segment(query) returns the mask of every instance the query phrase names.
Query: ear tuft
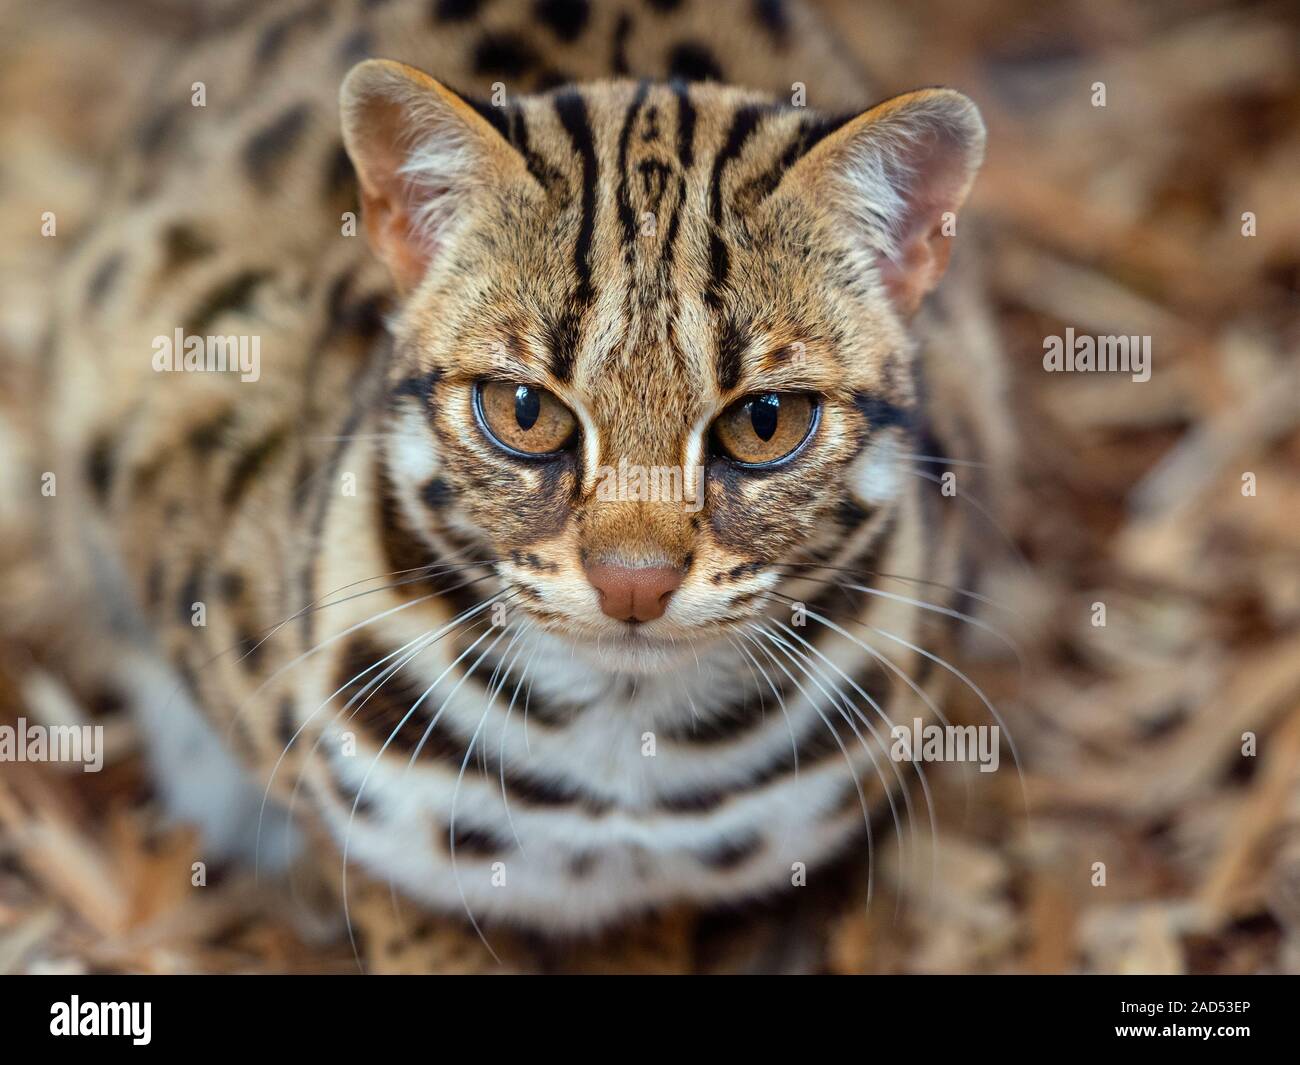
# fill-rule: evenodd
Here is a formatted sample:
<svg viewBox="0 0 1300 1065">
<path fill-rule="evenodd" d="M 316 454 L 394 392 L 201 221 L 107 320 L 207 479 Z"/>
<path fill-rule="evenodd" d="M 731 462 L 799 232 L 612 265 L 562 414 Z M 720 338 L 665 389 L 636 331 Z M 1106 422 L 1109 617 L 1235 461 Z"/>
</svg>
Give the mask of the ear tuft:
<svg viewBox="0 0 1300 1065">
<path fill-rule="evenodd" d="M 964 202 L 983 158 L 986 131 L 976 106 L 966 96 L 952 90 L 936 89 L 915 91 L 889 100 L 854 118 L 817 146 L 795 169 L 802 172 L 795 184 L 819 188 L 832 210 L 839 213 L 873 252 L 884 283 L 899 310 L 909 316 L 942 276 L 950 256 L 956 215 Z"/>
<path fill-rule="evenodd" d="M 475 109 L 450 90 L 419 70 L 391 60 L 367 60 L 354 67 L 343 82 L 340 98 L 344 144 L 358 173 L 365 227 L 373 248 L 387 264 L 400 290 L 407 291 L 420 282 L 434 257 L 451 242 L 476 198 L 484 189 L 511 181 L 532 181 L 518 154 Z"/>
</svg>

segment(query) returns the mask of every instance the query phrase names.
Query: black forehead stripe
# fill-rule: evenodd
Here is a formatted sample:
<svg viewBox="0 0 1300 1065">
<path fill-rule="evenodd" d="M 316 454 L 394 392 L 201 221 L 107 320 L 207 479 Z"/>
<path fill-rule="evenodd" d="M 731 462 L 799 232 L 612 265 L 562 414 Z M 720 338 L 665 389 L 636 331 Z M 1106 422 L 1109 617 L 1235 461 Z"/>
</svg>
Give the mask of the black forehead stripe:
<svg viewBox="0 0 1300 1065">
<path fill-rule="evenodd" d="M 625 245 L 630 245 L 635 241 L 637 234 L 636 218 L 628 196 L 628 183 L 629 179 L 627 163 L 628 149 L 632 131 L 640 114 L 649 90 L 649 82 L 643 79 L 639 84 L 636 92 L 626 111 L 618 142 L 618 164 L 619 182 L 617 190 L 617 201 L 619 217 L 623 228 Z"/>
<path fill-rule="evenodd" d="M 753 105 L 747 105 L 736 112 L 727 135 L 725 143 L 714 159 L 709 191 L 711 219 L 716 223 L 720 223 L 722 218 L 722 202 L 720 190 L 722 175 L 726 166 L 742 152 L 748 140 L 755 131 L 764 108 Z"/>
<path fill-rule="evenodd" d="M 860 393 L 854 397 L 854 405 L 865 418 L 873 431 L 894 427 L 909 428 L 913 425 L 913 412 L 877 396 Z"/>
<path fill-rule="evenodd" d="M 597 163 L 593 134 L 585 102 L 579 92 L 567 91 L 556 95 L 554 105 L 558 116 L 581 160 L 582 168 L 582 196 L 580 229 L 574 248 L 575 267 L 579 280 L 576 298 L 583 305 L 590 302 L 593 294 L 591 276 L 590 251 L 594 234 L 597 175 Z"/>
<path fill-rule="evenodd" d="M 561 179 L 554 168 L 545 162 L 532 148 L 529 129 L 524 109 L 517 102 L 511 106 L 509 113 L 509 141 L 522 156 L 529 171 L 543 189 L 549 192 L 560 183 Z"/>
<path fill-rule="evenodd" d="M 749 332 L 732 317 L 728 316 L 719 330 L 717 340 L 717 361 L 716 370 L 719 387 L 724 392 L 734 388 L 740 380 L 742 365 L 742 357 L 750 342 Z"/>
<path fill-rule="evenodd" d="M 711 278 L 705 294 L 707 302 L 716 309 L 721 305 L 721 292 L 726 286 L 730 265 L 729 251 L 721 233 L 723 209 L 721 190 L 722 175 L 727 165 L 743 151 L 745 145 L 756 129 L 764 108 L 750 105 L 740 109 L 735 115 L 723 147 L 715 157 L 710 182 L 710 216 L 713 224 L 710 228 L 710 250 Z"/>
<path fill-rule="evenodd" d="M 755 204 L 759 203 L 776 190 L 791 167 L 810 152 L 817 144 L 855 117 L 856 113 L 804 119 L 784 150 L 771 167 L 751 183 L 752 199 Z"/>
<path fill-rule="evenodd" d="M 663 257 L 665 264 L 671 265 L 675 255 L 675 246 L 680 226 L 680 216 L 687 197 L 686 178 L 684 174 L 679 174 L 676 183 L 677 195 L 671 209 L 668 228 L 663 245 Z"/>
<path fill-rule="evenodd" d="M 568 381 L 572 374 L 575 353 L 580 332 L 578 316 L 571 310 L 565 310 L 558 319 L 547 322 L 545 327 L 546 341 L 551 358 L 550 371 L 557 380 L 564 382 Z"/>
</svg>

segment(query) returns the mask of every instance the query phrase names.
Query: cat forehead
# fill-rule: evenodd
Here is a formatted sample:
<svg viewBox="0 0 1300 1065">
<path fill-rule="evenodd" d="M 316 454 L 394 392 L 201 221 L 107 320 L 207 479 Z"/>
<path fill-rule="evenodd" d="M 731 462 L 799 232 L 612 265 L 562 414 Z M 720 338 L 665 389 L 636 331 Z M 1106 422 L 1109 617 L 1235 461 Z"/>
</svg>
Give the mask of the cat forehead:
<svg viewBox="0 0 1300 1065">
<path fill-rule="evenodd" d="M 501 219 L 493 246 L 498 284 L 485 293 L 467 322 L 474 339 L 460 350 L 494 351 L 497 370 L 519 370 L 547 385 L 553 379 L 597 398 L 630 388 L 673 403 L 690 396 L 710 402 L 761 374 L 763 386 L 821 388 L 845 384 L 842 359 L 848 337 L 860 323 L 817 265 L 834 257 L 812 234 L 810 218 L 788 203 L 777 213 L 762 210 L 788 169 L 846 118 L 783 105 L 751 92 L 717 85 L 612 81 L 564 89 L 480 110 L 523 157 L 546 199 Z M 873 377 L 867 358 L 865 382 Z"/>
<path fill-rule="evenodd" d="M 723 222 L 724 207 L 741 212 L 754 207 L 774 190 L 782 175 L 819 141 L 850 118 L 849 114 L 828 114 L 786 104 L 747 90 L 710 83 L 664 83 L 621 81 L 594 82 L 521 98 L 506 107 L 480 107 L 480 111 L 520 151 L 539 184 L 568 204 L 575 176 L 584 183 L 583 189 L 616 199 L 620 223 L 627 232 L 647 221 L 628 210 L 669 208 L 664 201 L 678 181 L 685 186 L 687 206 L 705 207 Z"/>
</svg>

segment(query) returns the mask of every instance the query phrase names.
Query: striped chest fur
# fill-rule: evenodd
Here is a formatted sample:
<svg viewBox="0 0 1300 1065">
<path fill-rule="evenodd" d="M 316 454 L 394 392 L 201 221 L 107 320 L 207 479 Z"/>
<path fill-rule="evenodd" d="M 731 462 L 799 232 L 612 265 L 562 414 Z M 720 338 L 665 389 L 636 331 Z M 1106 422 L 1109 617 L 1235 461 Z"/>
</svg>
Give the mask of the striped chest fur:
<svg viewBox="0 0 1300 1065">
<path fill-rule="evenodd" d="M 930 688 L 949 602 L 930 590 L 965 578 L 960 517 L 937 493 L 944 447 L 978 459 L 987 382 L 972 385 L 917 311 L 946 268 L 956 218 L 981 157 L 984 132 L 973 106 L 957 93 L 928 89 L 861 111 L 865 88 L 800 4 L 738 4 L 723 33 L 710 3 L 389 3 L 290 4 L 225 30 L 176 74 L 176 96 L 145 124 L 102 225 L 69 275 L 57 323 L 52 425 L 78 488 L 60 503 L 59 535 L 68 567 L 87 567 L 131 641 L 178 672 L 181 693 L 152 719 L 159 730 L 179 728 L 174 702 L 192 703 L 239 755 L 255 786 L 327 830 L 350 861 L 433 907 L 552 928 L 587 928 L 667 903 L 729 901 L 788 888 L 864 833 L 878 808 L 897 805 L 914 767 L 891 759 L 890 725 L 937 712 Z M 226 337 L 257 353 L 233 371 L 213 363 Z M 207 71 L 207 106 L 194 110 L 182 93 Z"/>
</svg>

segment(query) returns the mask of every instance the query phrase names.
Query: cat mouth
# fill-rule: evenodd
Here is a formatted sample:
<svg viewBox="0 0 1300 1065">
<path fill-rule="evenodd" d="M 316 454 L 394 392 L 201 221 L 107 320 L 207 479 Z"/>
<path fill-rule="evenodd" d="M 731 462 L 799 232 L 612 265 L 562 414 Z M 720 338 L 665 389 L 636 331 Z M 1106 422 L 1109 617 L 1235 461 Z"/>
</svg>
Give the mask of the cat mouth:
<svg viewBox="0 0 1300 1065">
<path fill-rule="evenodd" d="M 690 626 L 670 625 L 667 632 L 660 631 L 664 622 L 611 621 L 601 618 L 603 624 L 587 619 L 549 611 L 539 611 L 530 604 L 523 608 L 540 627 L 600 668 L 620 672 L 649 672 L 679 665 L 683 661 L 695 659 L 704 648 L 723 638 L 724 629 L 714 626 Z"/>
<path fill-rule="evenodd" d="M 690 645 L 685 638 L 648 634 L 643 623 L 619 623 L 617 631 L 592 634 L 579 632 L 568 634 L 570 639 L 595 648 L 612 648 L 630 651 L 642 651 L 679 652 L 688 650 Z"/>
<path fill-rule="evenodd" d="M 682 669 L 694 656 L 692 645 L 685 641 L 677 641 L 623 638 L 616 640 L 607 639 L 599 645 L 588 643 L 582 645 L 579 654 L 589 659 L 593 665 L 607 672 L 623 674 L 657 675 Z"/>
<path fill-rule="evenodd" d="M 576 630 L 563 631 L 562 635 L 578 652 L 602 668 L 622 672 L 646 673 L 677 665 L 680 661 L 695 658 L 704 645 L 713 642 L 703 633 L 686 636 L 669 636 L 646 633 L 644 625 L 633 623 L 621 623 L 615 632 L 599 632 Z"/>
</svg>

